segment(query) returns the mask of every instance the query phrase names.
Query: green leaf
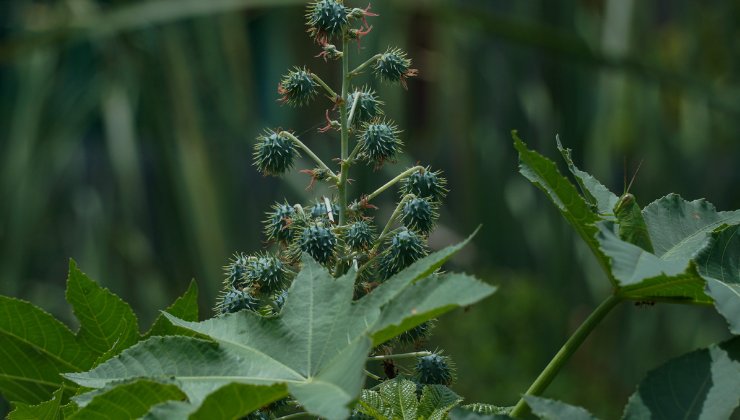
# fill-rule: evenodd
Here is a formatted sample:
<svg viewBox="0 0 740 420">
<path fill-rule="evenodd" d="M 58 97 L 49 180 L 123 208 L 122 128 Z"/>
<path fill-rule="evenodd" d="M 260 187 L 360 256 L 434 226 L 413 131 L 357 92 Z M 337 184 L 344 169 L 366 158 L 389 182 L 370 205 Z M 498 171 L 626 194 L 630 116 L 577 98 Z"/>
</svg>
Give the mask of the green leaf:
<svg viewBox="0 0 740 420">
<path fill-rule="evenodd" d="M 293 283 L 279 318 L 267 319 L 246 311 L 197 323 L 189 322 L 167 315 L 174 324 L 210 337 L 219 344 L 183 337 L 152 337 L 87 373 L 66 375 L 83 386 L 100 387 L 115 381 L 147 376 L 159 381 L 173 378 L 193 403 L 197 404 L 213 391 L 232 382 L 259 384 L 287 383 L 290 391 L 308 411 L 329 418 L 346 418 L 349 414 L 348 404 L 358 395 L 364 379 L 363 367 L 371 344 L 363 329 L 356 329 L 360 319 L 356 323 L 348 322 L 348 315 L 352 307 L 354 276 L 346 276 L 336 280 L 322 267 L 309 257 L 304 257 L 303 268 Z"/>
<path fill-rule="evenodd" d="M 693 419 L 697 418 L 716 419 L 728 419 L 740 402 L 740 337 L 735 337 L 719 345 L 713 345 L 708 348 L 692 352 L 672 360 L 648 374 L 638 387 L 636 392 L 631 396 L 625 409 L 624 419 Z"/>
<path fill-rule="evenodd" d="M 234 383 L 220 388 L 207 396 L 200 406 L 180 401 L 170 401 L 153 407 L 144 418 L 148 420 L 161 419 L 186 418 L 194 420 L 228 420 L 239 418 L 287 395 L 287 388 L 283 385 L 262 386 Z"/>
<path fill-rule="evenodd" d="M 155 405 L 165 401 L 174 400 L 182 400 L 186 397 L 175 385 L 158 383 L 152 381 L 140 380 L 133 382 L 119 385 L 96 395 L 69 418 L 69 420 L 88 419 L 112 420 L 119 419 L 124 420 L 138 418 L 144 415 Z"/>
<path fill-rule="evenodd" d="M 677 195 L 671 194 L 652 203 L 642 211 L 655 250 L 654 254 L 618 238 L 610 224 L 606 222 L 599 223 L 597 239 L 603 252 L 610 260 L 612 274 L 619 282 L 621 296 L 632 299 L 649 299 L 653 297 L 677 299 L 686 299 L 691 302 L 708 304 L 713 302 L 713 296 L 721 303 L 716 303 L 718 310 L 726 316 L 732 327 L 737 320 L 732 314 L 740 303 L 736 290 L 737 281 L 731 275 L 733 263 L 737 267 L 737 242 L 731 243 L 729 235 L 720 239 L 722 229 L 729 223 L 736 225 L 740 223 L 740 211 L 730 212 L 717 212 L 714 206 L 704 200 L 688 202 Z M 697 266 L 700 258 L 704 258 L 705 270 L 708 274 L 704 278 L 700 275 Z M 713 292 L 712 298 L 705 293 L 705 288 Z M 717 256 L 718 251 L 726 257 Z"/>
<path fill-rule="evenodd" d="M 23 403 L 14 403 L 14 410 L 7 416 L 8 420 L 57 420 L 61 418 L 61 404 L 63 396 L 63 388 L 59 388 L 58 390 L 54 391 L 52 399 L 49 400 L 36 405 L 30 405 Z"/>
<path fill-rule="evenodd" d="M 386 406 L 390 407 L 392 414 L 391 418 L 395 419 L 412 420 L 417 420 L 417 413 L 418 401 L 416 395 L 416 385 L 413 381 L 398 378 L 381 383 L 379 390 L 379 394 Z"/>
<path fill-rule="evenodd" d="M 465 274 L 453 273 L 446 273 L 441 275 L 433 275 L 408 286 L 383 308 L 381 316 L 371 330 L 374 345 L 379 345 L 416 326 L 460 306 L 467 306 L 495 292 L 496 288 Z"/>
<path fill-rule="evenodd" d="M 512 133 L 514 145 L 519 154 L 519 167 L 520 173 L 536 186 L 543 191 L 556 206 L 562 215 L 581 237 L 591 249 L 612 283 L 616 284 L 616 280 L 612 278 L 607 257 L 601 251 L 595 237 L 598 229 L 593 225 L 601 219 L 578 192 L 575 186 L 559 172 L 554 162 L 534 151 L 528 149 L 526 144 L 519 138 L 515 129 Z"/>
<path fill-rule="evenodd" d="M 421 317 L 425 319 L 457 305 L 472 303 L 493 292 L 494 288 L 461 275 L 449 275 L 412 282 L 422 273 L 430 272 L 437 260 L 430 259 L 427 266 L 417 265 L 398 275 L 393 293 L 385 293 L 382 299 L 364 298 L 356 302 L 352 300 L 356 272 L 352 272 L 336 280 L 308 255 L 304 255 L 302 269 L 289 289 L 285 304 L 278 318 L 264 318 L 247 310 L 200 322 L 190 322 L 165 314 L 173 324 L 210 338 L 214 343 L 189 337 L 153 337 L 125 351 L 120 355 L 88 372 L 65 375 L 70 379 L 85 387 L 100 388 L 114 382 L 145 377 L 161 382 L 177 384 L 187 395 L 192 404 L 198 405 L 213 391 L 231 383 L 266 385 L 287 383 L 287 389 L 308 412 L 331 419 L 347 417 L 350 413 L 348 407 L 359 395 L 365 377 L 363 371 L 371 346 L 370 333 L 390 328 L 395 323 L 403 324 L 407 318 Z M 410 304 L 406 309 L 400 303 L 404 300 Z M 378 324 L 381 317 L 387 323 Z"/>
<path fill-rule="evenodd" d="M 46 312 L 28 302 L 8 297 L 0 296 L 0 391 L 8 400 L 22 402 L 28 404 L 38 404 L 51 398 L 53 392 L 62 386 L 63 381 L 58 372 L 90 369 L 97 356 L 78 343 L 73 333 L 63 324 Z"/>
<path fill-rule="evenodd" d="M 422 390 L 422 394 L 418 406 L 418 414 L 420 418 L 431 420 L 441 420 L 445 418 L 450 410 L 462 402 L 463 398 L 456 394 L 446 386 L 440 385 L 425 385 Z"/>
<path fill-rule="evenodd" d="M 130 306 L 107 289 L 101 287 L 78 269 L 74 260 L 70 260 L 66 296 L 67 300 L 72 307 L 75 315 L 80 322 L 80 329 L 77 336 L 79 344 L 99 355 L 107 354 L 111 356 L 132 345 L 139 340 L 138 322 Z"/>
<path fill-rule="evenodd" d="M 740 210 L 728 212 L 717 212 L 714 206 L 705 200 L 686 201 L 677 194 L 670 194 L 653 202 L 643 209 L 643 214 L 657 256 L 667 260 L 677 259 L 686 260 L 704 247 L 710 234 L 721 225 L 735 225 L 740 224 Z"/>
<path fill-rule="evenodd" d="M 508 420 L 513 419 L 508 414 L 502 413 L 491 413 L 477 412 L 466 409 L 467 406 L 463 406 L 454 409 L 450 411 L 449 416 L 449 420 Z M 488 404 L 470 404 L 473 405 L 477 405 L 488 406 Z"/>
<path fill-rule="evenodd" d="M 625 298 L 637 300 L 649 300 L 653 298 L 661 298 L 684 299 L 688 302 L 703 303 L 711 303 L 711 299 L 704 292 L 704 280 L 698 275 L 695 265 L 689 257 L 682 260 L 678 259 L 664 259 L 646 251 L 635 245 L 620 239 L 614 231 L 611 223 L 603 222 L 598 225 L 599 231 L 597 238 L 604 253 L 610 258 L 612 274 L 619 283 L 618 294 Z"/>
<path fill-rule="evenodd" d="M 186 321 L 198 321 L 198 290 L 197 283 L 193 280 L 184 294 L 176 299 L 165 311 L 170 314 Z M 169 335 L 192 335 L 193 333 L 186 329 L 174 326 L 166 318 L 163 314 L 158 315 L 149 331 L 144 336 L 144 338 L 158 335 L 162 336 Z"/>
<path fill-rule="evenodd" d="M 523 396 L 533 413 L 541 419 L 546 420 L 596 420 L 596 418 L 583 408 L 570 405 L 562 402 L 534 396 Z"/>
<path fill-rule="evenodd" d="M 718 312 L 723 315 L 729 324 L 731 333 L 736 335 L 740 334 L 740 225 L 729 227 L 721 227 L 713 232 L 711 245 L 705 248 L 697 258 L 699 274 L 705 279 L 707 284 L 706 291 L 712 298 Z"/>
<path fill-rule="evenodd" d="M 369 390 L 363 390 L 359 406 L 361 412 L 378 420 L 392 419 L 413 420 L 424 417 L 417 414 L 419 402 L 416 395 L 417 384 L 409 380 L 399 377 L 383 382 L 379 385 L 377 391 Z"/>
<path fill-rule="evenodd" d="M 574 176 L 583 194 L 595 210 L 602 214 L 612 214 L 613 210 L 619 199 L 619 197 L 613 193 L 599 181 L 594 177 L 588 173 L 579 169 L 573 162 L 571 155 L 571 149 L 563 148 L 559 136 L 556 136 L 557 147 L 566 163 L 570 171 Z"/>
</svg>

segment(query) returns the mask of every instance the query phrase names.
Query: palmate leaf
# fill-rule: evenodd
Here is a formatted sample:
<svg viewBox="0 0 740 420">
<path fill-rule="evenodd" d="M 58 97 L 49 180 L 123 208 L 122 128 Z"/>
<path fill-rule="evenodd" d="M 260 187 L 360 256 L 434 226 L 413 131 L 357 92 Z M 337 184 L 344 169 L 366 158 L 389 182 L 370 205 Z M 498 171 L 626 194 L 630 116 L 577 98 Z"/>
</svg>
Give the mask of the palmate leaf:
<svg viewBox="0 0 740 420">
<path fill-rule="evenodd" d="M 735 314 L 740 303 L 740 295 L 732 292 L 738 284 L 737 275 L 732 276 L 733 266 L 738 267 L 738 241 L 731 241 L 731 232 L 723 236 L 728 224 L 737 225 L 740 221 L 740 211 L 728 212 L 717 212 L 712 205 L 703 200 L 689 202 L 672 193 L 652 203 L 642 211 L 655 248 L 655 255 L 618 238 L 609 222 L 600 223 L 597 239 L 604 254 L 610 258 L 612 274 L 619 282 L 619 295 L 626 298 L 640 300 L 655 297 L 660 298 L 683 299 L 696 303 L 713 303 L 715 294 L 720 303 L 716 305 L 732 325 L 737 325 L 738 320 Z M 712 284 L 708 289 L 704 278 L 697 269 L 700 264 Z M 708 296 L 704 289 L 713 293 Z"/>
<path fill-rule="evenodd" d="M 154 404 L 172 400 L 185 399 L 185 396 L 176 386 L 149 381 L 141 380 L 135 382 L 123 384 L 96 395 L 84 404 L 82 408 L 67 418 L 71 420 L 94 419 L 107 420 L 122 419 L 120 420 L 138 418 L 146 414 Z"/>
<path fill-rule="evenodd" d="M 60 407 L 76 390 L 76 385 L 60 376 L 61 372 L 86 371 L 101 361 L 109 358 L 139 340 L 138 323 L 130 307 L 118 297 L 90 279 L 78 269 L 75 262 L 71 260 L 67 284 L 67 298 L 80 322 L 80 330 L 76 333 L 47 313 L 32 304 L 16 299 L 0 296 L 0 393 L 14 404 L 15 409 L 13 416 L 45 418 L 45 410 L 50 409 L 49 419 L 60 415 Z M 169 309 L 189 319 L 197 320 L 197 288 L 192 284 L 186 294 L 175 302 Z M 164 320 L 155 324 L 149 334 L 172 334 L 183 332 Z"/>
<path fill-rule="evenodd" d="M 415 284 L 426 284 L 430 279 L 420 278 L 450 256 L 449 252 L 441 251 L 425 258 L 388 280 L 388 286 L 357 301 L 352 301 L 355 272 L 336 279 L 309 256 L 304 256 L 302 269 L 289 289 L 285 304 L 278 318 L 264 318 L 248 311 L 240 312 L 200 322 L 190 322 L 166 315 L 174 324 L 210 338 L 213 342 L 187 337 L 151 338 L 125 351 L 120 355 L 86 373 L 69 374 L 65 376 L 85 387 L 100 388 L 117 381 L 146 378 L 164 383 L 174 383 L 184 391 L 192 405 L 197 407 L 215 390 L 233 383 L 265 385 L 287 384 L 284 395 L 289 392 L 308 412 L 331 419 L 348 417 L 348 405 L 359 396 L 364 379 L 363 369 L 373 342 L 371 335 L 376 331 L 384 331 L 391 325 L 401 325 L 412 315 L 419 323 L 439 314 L 441 308 L 448 310 L 460 304 L 469 304 L 492 293 L 495 289 L 469 277 L 446 276 L 427 284 L 428 289 L 448 290 L 445 300 L 430 292 L 433 300 L 420 301 L 415 311 L 412 301 L 405 312 L 393 310 L 394 315 L 383 318 L 386 308 L 401 308 L 396 299 L 405 298 L 404 292 Z M 381 318 L 388 321 L 378 330 L 376 326 Z"/>
<path fill-rule="evenodd" d="M 720 227 L 713 232 L 713 239 L 711 245 L 707 247 L 697 256 L 698 272 L 706 281 L 706 293 L 713 298 L 715 306 L 718 312 L 725 317 L 733 334 L 740 335 L 740 224 L 729 227 Z"/>
<path fill-rule="evenodd" d="M 380 383 L 378 390 L 363 390 L 358 407 L 358 411 L 377 420 L 413 419 L 440 420 L 444 419 L 449 411 L 462 401 L 461 397 L 443 385 L 424 385 L 420 399 L 417 395 L 417 384 L 412 381 L 400 377 Z"/>
<path fill-rule="evenodd" d="M 630 398 L 624 413 L 624 420 L 640 419 L 728 419 L 740 402 L 740 337 L 735 337 L 724 343 L 689 353 L 672 360 L 647 375 Z"/>
<path fill-rule="evenodd" d="M 612 283 L 616 285 L 616 281 L 612 276 L 609 267 L 609 260 L 600 249 L 595 237 L 597 230 L 595 223 L 603 219 L 593 211 L 590 204 L 586 202 L 572 183 L 560 173 L 554 162 L 538 153 L 527 148 L 526 144 L 518 137 L 516 131 L 511 131 L 514 139 L 514 146 L 519 154 L 519 167 L 520 173 L 536 186 L 543 191 L 556 206 L 562 215 L 586 243 L 597 259 Z"/>
</svg>

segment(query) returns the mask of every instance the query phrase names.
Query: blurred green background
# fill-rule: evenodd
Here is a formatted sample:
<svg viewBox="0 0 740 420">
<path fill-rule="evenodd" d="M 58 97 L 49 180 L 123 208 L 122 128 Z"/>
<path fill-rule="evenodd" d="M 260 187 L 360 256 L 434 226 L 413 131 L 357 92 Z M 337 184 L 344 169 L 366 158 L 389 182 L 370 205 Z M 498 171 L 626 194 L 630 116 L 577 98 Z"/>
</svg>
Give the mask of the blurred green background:
<svg viewBox="0 0 740 420">
<path fill-rule="evenodd" d="M 501 286 L 497 294 L 475 307 L 441 318 L 430 346 L 443 348 L 457 363 L 459 380 L 454 388 L 469 400 L 512 405 L 567 337 L 608 292 L 608 283 L 585 247 L 546 199 L 519 175 L 509 132 L 514 127 L 532 147 L 555 158 L 555 133 L 574 151 L 577 163 L 619 193 L 639 162 L 644 162 L 632 189 L 643 205 L 672 191 L 690 199 L 706 197 L 721 210 L 740 208 L 740 6 L 736 0 L 638 2 L 634 0 L 509 1 L 489 0 L 432 1 L 376 0 L 371 9 L 381 14 L 359 52 L 354 45 L 349 52 L 354 65 L 389 45 L 405 48 L 421 73 L 404 89 L 378 84 L 368 75 L 359 81 L 374 86 L 386 102 L 386 114 L 399 122 L 408 153 L 400 162 L 377 172 L 362 166 L 353 170 L 353 193 L 369 192 L 401 168 L 417 161 L 445 171 L 451 191 L 430 244 L 436 249 L 462 238 L 482 222 L 483 230 L 452 266 Z M 303 21 L 305 0 L 58 0 L 54 1 L 0 0 L 0 293 L 30 300 L 74 324 L 63 297 L 68 259 L 73 258 L 90 275 L 131 303 L 146 324 L 194 278 L 199 281 L 203 313 L 208 314 L 221 284 L 221 268 L 233 252 L 260 249 L 263 212 L 276 200 L 305 201 L 325 190 L 305 191 L 307 176 L 295 173 L 283 179 L 262 178 L 251 165 L 252 140 L 265 127 L 293 128 L 326 161 L 338 154 L 338 135 L 317 135 L 327 103 L 319 101 L 297 111 L 277 103 L 276 85 L 289 66 L 306 65 L 337 86 L 337 65 L 313 57 L 320 51 L 306 36 Z M 668 306 L 638 307 L 623 305 L 606 319 L 548 390 L 546 395 L 586 406 L 596 415 L 614 419 L 645 372 L 669 358 L 726 337 L 725 323 L 709 308 Z M 394 194 L 387 194 L 378 202 L 382 219 L 392 210 Z"/>
</svg>

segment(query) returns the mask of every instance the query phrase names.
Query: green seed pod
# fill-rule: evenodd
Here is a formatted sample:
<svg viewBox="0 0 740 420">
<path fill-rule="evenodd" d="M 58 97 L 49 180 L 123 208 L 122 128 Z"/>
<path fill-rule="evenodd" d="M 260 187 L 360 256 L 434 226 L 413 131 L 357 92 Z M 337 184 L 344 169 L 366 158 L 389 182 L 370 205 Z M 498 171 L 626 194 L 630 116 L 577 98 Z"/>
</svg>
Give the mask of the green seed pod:
<svg viewBox="0 0 740 420">
<path fill-rule="evenodd" d="M 383 279 L 387 279 L 399 272 L 427 254 L 427 250 L 421 238 L 415 233 L 405 228 L 401 228 L 391 239 L 381 258 L 380 265 L 380 272 Z"/>
<path fill-rule="evenodd" d="M 434 328 L 435 324 L 434 320 L 429 320 L 415 327 L 404 332 L 397 337 L 398 341 L 402 344 L 418 344 L 428 338 L 431 334 L 432 329 Z"/>
<path fill-rule="evenodd" d="M 375 92 L 367 87 L 364 87 L 362 90 L 353 92 L 349 94 L 346 103 L 346 105 L 348 116 L 357 95 L 359 95 L 352 122 L 352 127 L 361 127 L 363 123 L 369 122 L 375 118 L 383 114 L 381 107 L 384 103 L 378 99 Z"/>
<path fill-rule="evenodd" d="M 284 290 L 275 295 L 275 296 L 272 302 L 272 305 L 275 313 L 279 313 L 282 308 L 284 305 L 287 298 L 287 290 Z"/>
<path fill-rule="evenodd" d="M 428 234 L 433 228 L 438 215 L 436 211 L 436 205 L 428 199 L 422 198 L 414 198 L 407 201 L 404 205 L 402 211 L 402 223 L 408 228 L 423 234 Z"/>
<path fill-rule="evenodd" d="M 301 69 L 296 67 L 283 77 L 278 87 L 278 92 L 281 96 L 279 101 L 294 106 L 302 106 L 308 103 L 316 96 L 318 84 L 313 79 L 310 72 L 305 68 Z"/>
<path fill-rule="evenodd" d="M 387 160 L 394 158 L 403 144 L 398 137 L 399 131 L 395 125 L 387 121 L 376 118 L 372 122 L 363 124 L 363 130 L 359 133 L 360 141 L 360 153 L 363 158 L 372 163 L 378 168 Z"/>
<path fill-rule="evenodd" d="M 441 175 L 441 171 L 433 171 L 428 167 L 414 173 L 402 180 L 401 185 L 401 191 L 402 195 L 412 194 L 418 197 L 427 198 L 436 203 L 438 203 L 445 197 L 447 192 L 446 185 L 447 181 Z"/>
<path fill-rule="evenodd" d="M 406 78 L 418 75 L 418 70 L 410 68 L 411 64 L 411 60 L 407 58 L 406 53 L 397 48 L 390 48 L 374 63 L 374 72 L 381 80 L 394 83 L 399 82 L 406 88 Z"/>
<path fill-rule="evenodd" d="M 242 253 L 235 253 L 231 260 L 228 262 L 230 263 L 223 267 L 226 275 L 225 285 L 228 287 L 237 288 L 241 288 L 246 286 L 247 282 L 246 274 L 248 269 L 248 257 Z"/>
<path fill-rule="evenodd" d="M 427 385 L 436 384 L 448 386 L 454 381 L 454 366 L 449 358 L 438 353 L 434 353 L 430 355 L 418 358 L 415 368 L 416 378 L 419 383 Z"/>
<path fill-rule="evenodd" d="M 306 17 L 308 32 L 315 40 L 321 44 L 325 43 L 336 35 L 340 35 L 349 22 L 348 19 L 348 10 L 340 1 L 334 0 L 318 0 L 310 3 L 307 10 Z"/>
<path fill-rule="evenodd" d="M 284 287 L 288 279 L 289 273 L 280 259 L 266 254 L 249 258 L 249 263 L 247 267 L 246 277 L 250 283 L 255 284 L 259 293 L 266 294 L 273 294 Z"/>
<path fill-rule="evenodd" d="M 359 220 L 351 224 L 347 229 L 345 235 L 345 243 L 350 246 L 351 249 L 355 251 L 360 251 L 369 249 L 372 245 L 375 239 L 375 232 L 373 226 L 369 223 L 363 220 Z"/>
<path fill-rule="evenodd" d="M 217 305 L 217 311 L 221 314 L 234 313 L 243 310 L 250 310 L 255 312 L 259 310 L 260 302 L 246 290 L 241 290 L 233 288 L 229 288 L 223 295 L 220 301 Z"/>
<path fill-rule="evenodd" d="M 275 203 L 272 207 L 272 212 L 267 212 L 267 218 L 264 222 L 264 233 L 268 241 L 276 240 L 277 241 L 284 241 L 289 239 L 290 235 L 289 227 L 295 214 L 295 209 L 286 202 L 284 203 Z"/>
<path fill-rule="evenodd" d="M 257 138 L 257 142 L 254 147 L 254 164 L 262 174 L 277 176 L 282 174 L 293 167 L 295 157 L 298 153 L 293 142 L 288 138 L 278 133 L 268 129 L 265 133 Z"/>
<path fill-rule="evenodd" d="M 333 259 L 336 250 L 337 242 L 337 238 L 330 228 L 324 226 L 323 222 L 314 223 L 303 229 L 300 239 L 300 250 L 309 254 L 321 264 L 325 264 L 329 262 Z"/>
</svg>

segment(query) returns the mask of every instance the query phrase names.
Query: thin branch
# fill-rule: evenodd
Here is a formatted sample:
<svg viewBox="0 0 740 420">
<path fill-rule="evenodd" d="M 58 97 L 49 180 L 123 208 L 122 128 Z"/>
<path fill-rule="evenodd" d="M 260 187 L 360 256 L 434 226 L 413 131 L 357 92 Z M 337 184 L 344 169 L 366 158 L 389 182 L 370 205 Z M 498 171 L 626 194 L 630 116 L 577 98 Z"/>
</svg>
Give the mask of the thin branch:
<svg viewBox="0 0 740 420">
<path fill-rule="evenodd" d="M 339 179 L 337 175 L 309 148 L 295 136 L 291 133 L 287 131 L 281 131 L 280 134 L 286 136 L 298 146 L 310 157 L 318 164 L 320 168 L 326 170 L 330 177 L 335 180 Z"/>
<path fill-rule="evenodd" d="M 368 202 L 401 180 L 420 170 L 426 169 L 422 166 L 415 166 L 401 173 L 392 179 L 372 193 L 365 197 Z"/>
<path fill-rule="evenodd" d="M 414 358 L 419 357 L 428 356 L 433 353 L 429 351 L 420 351 L 416 352 L 397 354 L 384 355 L 372 356 L 368 357 L 368 360 L 380 360 L 397 359 Z"/>
<path fill-rule="evenodd" d="M 377 54 L 372 57 L 363 63 L 361 64 L 348 74 L 352 77 L 359 75 L 361 71 L 382 57 L 382 54 Z"/>
<path fill-rule="evenodd" d="M 332 89 L 316 74 L 312 72 L 311 71 L 311 76 L 314 81 L 315 81 L 324 88 L 329 95 L 331 100 L 334 101 L 340 96 Z"/>
</svg>

